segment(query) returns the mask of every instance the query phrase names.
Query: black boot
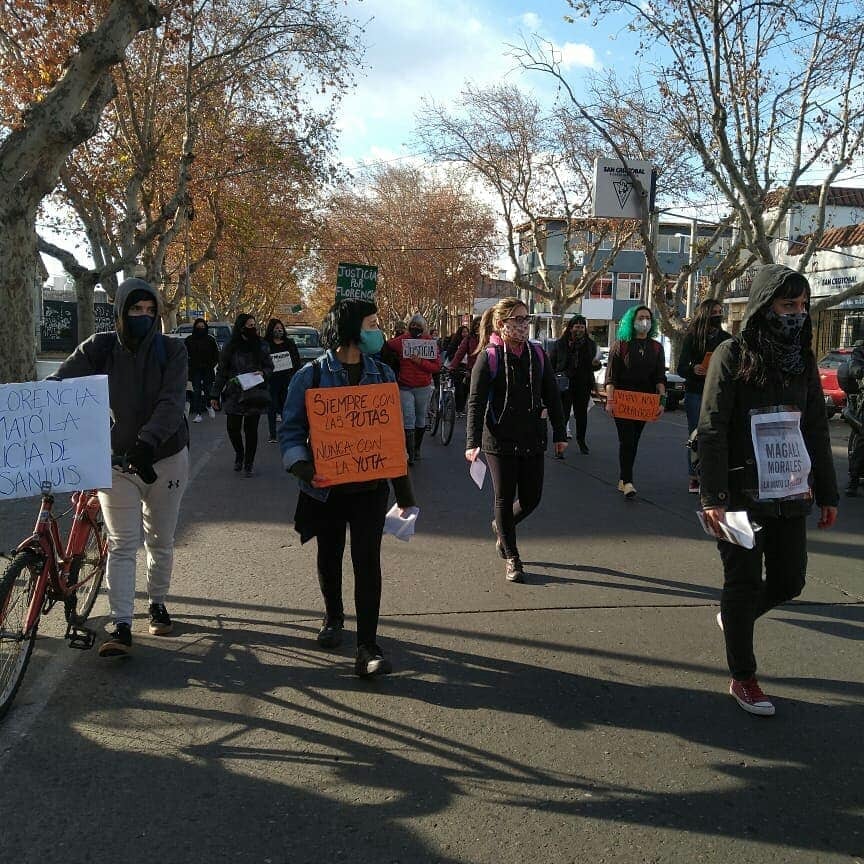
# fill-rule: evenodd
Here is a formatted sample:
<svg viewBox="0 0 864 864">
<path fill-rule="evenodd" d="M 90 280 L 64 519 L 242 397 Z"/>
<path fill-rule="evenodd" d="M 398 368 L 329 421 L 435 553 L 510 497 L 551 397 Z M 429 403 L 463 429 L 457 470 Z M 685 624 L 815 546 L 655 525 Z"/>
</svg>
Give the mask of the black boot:
<svg viewBox="0 0 864 864">
<path fill-rule="evenodd" d="M 414 464 L 415 457 L 414 448 L 414 430 L 406 429 L 405 432 L 405 440 L 408 464 L 409 466 Z"/>
<path fill-rule="evenodd" d="M 425 428 L 414 428 L 414 460 L 418 462 L 421 458 L 420 448 L 425 432 Z"/>
</svg>

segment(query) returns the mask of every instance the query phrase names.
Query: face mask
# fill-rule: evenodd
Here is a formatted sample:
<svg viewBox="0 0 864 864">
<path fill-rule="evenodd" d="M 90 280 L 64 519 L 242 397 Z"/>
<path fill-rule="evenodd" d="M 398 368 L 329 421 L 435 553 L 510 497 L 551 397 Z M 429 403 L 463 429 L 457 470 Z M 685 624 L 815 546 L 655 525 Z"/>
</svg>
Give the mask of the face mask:
<svg viewBox="0 0 864 864">
<path fill-rule="evenodd" d="M 284 331 L 280 329 L 276 329 L 275 331 L 274 329 L 274 335 L 277 339 L 281 339 L 284 335 Z"/>
<path fill-rule="evenodd" d="M 723 316 L 721 315 L 713 315 L 709 317 L 709 325 L 714 328 L 720 328 L 722 324 Z"/>
<path fill-rule="evenodd" d="M 136 340 L 140 340 L 146 337 L 155 321 L 155 316 L 142 315 L 130 316 L 127 319 L 127 330 L 130 337 Z"/>
<path fill-rule="evenodd" d="M 778 315 L 773 309 L 768 309 L 765 314 L 765 320 L 771 333 L 779 340 L 790 344 L 795 342 L 800 336 L 803 327 L 808 317 L 808 313 L 804 312 Z"/>
<path fill-rule="evenodd" d="M 530 322 L 526 322 L 521 324 L 513 322 L 505 322 L 502 328 L 502 334 L 504 338 L 516 343 L 524 342 L 528 339 L 530 327 Z"/>
<path fill-rule="evenodd" d="M 201 327 L 196 327 L 193 331 L 194 335 L 198 337 L 202 337 L 204 336 L 206 332 L 205 328 Z"/>
<path fill-rule="evenodd" d="M 368 330 L 363 329 L 360 335 L 359 348 L 363 354 L 376 354 L 382 350 L 384 343 L 384 333 L 379 329 Z"/>
<path fill-rule="evenodd" d="M 652 322 L 649 320 L 642 319 L 634 322 L 634 328 L 637 333 L 647 333 L 651 330 Z"/>
<path fill-rule="evenodd" d="M 418 338 L 422 336 L 423 330 L 421 327 L 417 327 L 411 326 L 408 331 L 410 336 L 414 338 Z"/>
<path fill-rule="evenodd" d="M 246 327 L 243 331 L 243 336 L 250 339 L 254 337 L 257 337 L 257 333 L 256 329 Z"/>
</svg>

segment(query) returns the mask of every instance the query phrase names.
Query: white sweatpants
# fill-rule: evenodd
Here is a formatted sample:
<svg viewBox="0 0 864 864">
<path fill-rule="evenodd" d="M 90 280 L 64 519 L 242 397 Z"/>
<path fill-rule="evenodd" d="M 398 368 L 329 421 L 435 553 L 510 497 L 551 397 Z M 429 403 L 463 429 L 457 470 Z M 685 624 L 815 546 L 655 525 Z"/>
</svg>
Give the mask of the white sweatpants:
<svg viewBox="0 0 864 864">
<path fill-rule="evenodd" d="M 136 578 L 136 557 L 143 526 L 147 571 L 147 592 L 151 603 L 164 603 L 169 590 L 173 564 L 175 533 L 181 500 L 189 477 L 189 451 L 185 446 L 181 451 L 154 464 L 158 479 L 151 485 L 146 484 L 136 475 L 123 473 L 115 468 L 112 474 L 113 485 L 110 490 L 100 491 L 99 496 L 108 536 L 109 548 L 106 574 L 111 618 L 116 622 L 132 623 Z"/>
</svg>

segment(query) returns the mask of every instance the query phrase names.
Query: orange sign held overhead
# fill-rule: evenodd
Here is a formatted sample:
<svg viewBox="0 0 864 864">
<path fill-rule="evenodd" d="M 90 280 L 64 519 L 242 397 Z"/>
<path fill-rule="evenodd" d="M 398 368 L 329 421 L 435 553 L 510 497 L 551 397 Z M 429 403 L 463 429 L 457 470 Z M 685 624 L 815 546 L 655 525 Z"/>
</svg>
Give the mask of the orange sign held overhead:
<svg viewBox="0 0 864 864">
<path fill-rule="evenodd" d="M 660 399 L 659 394 L 622 390 L 616 388 L 613 397 L 613 414 L 616 419 L 626 419 L 652 422 L 658 420 L 660 407 Z"/>
<path fill-rule="evenodd" d="M 397 383 L 309 389 L 306 393 L 306 405 L 315 473 L 322 480 L 321 487 L 404 476 L 407 472 L 407 459 L 400 400 Z"/>
</svg>

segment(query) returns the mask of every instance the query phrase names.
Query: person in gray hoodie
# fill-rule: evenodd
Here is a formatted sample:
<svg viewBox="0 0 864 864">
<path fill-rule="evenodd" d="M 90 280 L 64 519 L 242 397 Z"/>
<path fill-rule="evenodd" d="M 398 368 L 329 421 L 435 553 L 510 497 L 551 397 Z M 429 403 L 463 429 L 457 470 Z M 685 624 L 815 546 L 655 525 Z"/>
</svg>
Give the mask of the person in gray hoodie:
<svg viewBox="0 0 864 864">
<path fill-rule="evenodd" d="M 810 288 L 805 277 L 781 264 L 761 266 L 754 277 L 740 333 L 716 346 L 707 371 L 698 427 L 698 452 L 701 459 L 700 490 L 705 522 L 717 539 L 725 576 L 717 622 L 724 634 L 728 664 L 732 677 L 728 690 L 744 710 L 756 715 L 774 715 L 775 707 L 758 685 L 753 644 L 755 620 L 771 609 L 801 594 L 805 583 L 807 559 L 806 519 L 814 503 L 820 508 L 818 528 L 828 529 L 835 523 L 839 498 L 821 382 L 811 346 L 812 328 L 809 312 Z M 751 523 L 758 525 L 752 550 L 721 538 L 726 511 L 745 511 Z"/>
<path fill-rule="evenodd" d="M 185 389 L 187 377 L 187 350 L 182 340 L 165 338 L 160 331 L 161 302 L 158 292 L 143 279 L 128 278 L 119 286 L 114 305 L 116 332 L 97 334 L 82 342 L 53 376 L 59 379 L 107 374 L 112 421 L 111 438 L 113 472 L 111 488 L 98 492 L 109 542 L 106 578 L 113 629 L 99 648 L 100 656 L 128 655 L 132 643 L 131 634 L 136 574 L 136 558 L 143 519 L 151 635 L 168 635 L 173 625 L 165 605 L 173 567 L 174 539 L 180 504 L 189 474 L 188 433 L 185 416 Z"/>
</svg>

